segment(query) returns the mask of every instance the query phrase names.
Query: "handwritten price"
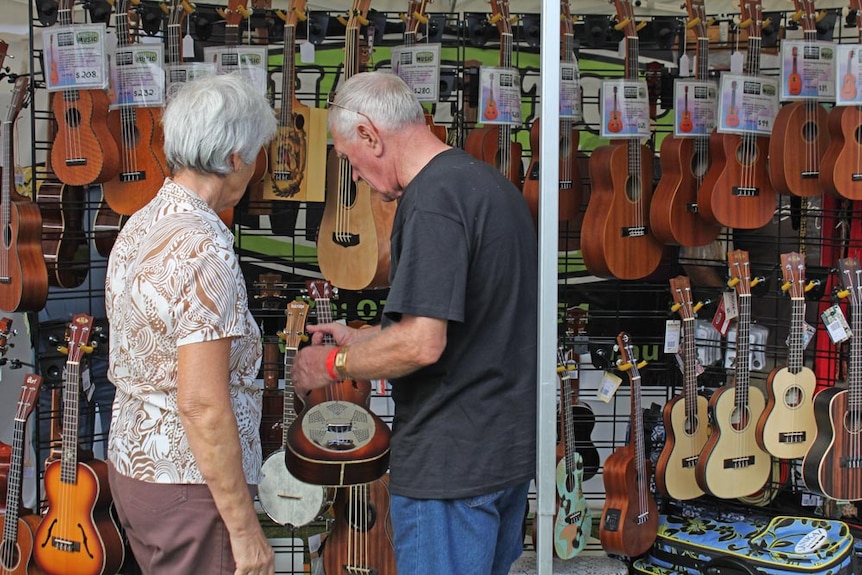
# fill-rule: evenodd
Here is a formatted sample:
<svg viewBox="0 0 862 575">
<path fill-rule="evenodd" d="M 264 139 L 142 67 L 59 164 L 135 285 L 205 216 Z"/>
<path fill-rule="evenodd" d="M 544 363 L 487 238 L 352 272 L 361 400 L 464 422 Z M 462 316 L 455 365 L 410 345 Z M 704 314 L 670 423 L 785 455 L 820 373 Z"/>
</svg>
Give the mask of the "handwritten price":
<svg viewBox="0 0 862 575">
<path fill-rule="evenodd" d="M 94 70 L 76 70 L 75 75 L 76 80 L 98 79 L 99 75 L 98 71 Z"/>
</svg>

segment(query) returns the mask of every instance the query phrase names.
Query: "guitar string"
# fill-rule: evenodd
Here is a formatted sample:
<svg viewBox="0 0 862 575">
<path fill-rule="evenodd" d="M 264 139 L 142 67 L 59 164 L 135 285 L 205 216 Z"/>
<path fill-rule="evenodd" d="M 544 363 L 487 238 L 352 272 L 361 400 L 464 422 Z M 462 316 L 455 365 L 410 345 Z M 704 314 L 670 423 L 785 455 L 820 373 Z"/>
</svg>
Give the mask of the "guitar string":
<svg viewBox="0 0 862 575">
<path fill-rule="evenodd" d="M 639 135 L 628 140 L 628 151 L 630 174 L 632 181 L 632 195 L 633 201 L 628 201 L 629 212 L 634 215 L 633 219 L 635 228 L 644 229 L 644 188 L 652 182 L 644 182 L 641 157 L 642 149 Z M 626 75 L 629 80 L 638 80 L 639 72 L 639 53 L 638 38 L 636 33 L 627 37 L 628 58 L 626 64 Z M 628 15 L 632 23 L 632 29 L 635 30 L 633 10 Z"/>
<path fill-rule="evenodd" d="M 66 147 L 66 160 L 78 160 L 84 157 L 82 152 L 80 115 L 81 91 L 67 85 L 55 97 L 59 102 L 59 106 L 63 112 L 63 121 L 68 129 L 64 131 L 64 139 Z M 58 11 L 58 17 L 61 26 L 71 28 L 73 23 L 72 16 L 71 0 L 67 0 Z M 51 38 L 58 39 L 59 33 Z M 54 57 L 53 48 L 52 43 L 52 57 Z M 69 167 L 67 161 L 65 167 Z"/>
<path fill-rule="evenodd" d="M 498 146 L 500 157 L 500 170 L 506 178 L 511 180 L 516 175 L 512 173 L 515 168 L 511 161 L 512 144 L 511 140 L 512 126 L 508 123 L 499 124 L 498 135 Z M 510 32 L 502 33 L 501 39 L 500 56 L 500 63 L 503 68 L 511 68 L 512 36 Z M 508 17 L 507 13 L 502 15 L 504 19 Z"/>
<path fill-rule="evenodd" d="M 3 532 L 2 551 L 2 560 L 0 560 L 0 573 L 6 574 L 14 571 L 20 562 L 26 560 L 21 556 L 20 548 L 16 548 L 19 532 L 19 507 L 21 480 L 21 469 L 24 444 L 24 431 L 27 413 L 26 408 L 23 403 L 26 399 L 23 392 L 18 407 L 18 412 L 14 418 L 13 443 L 7 482 L 6 513 Z M 14 562 L 17 557 L 18 562 Z"/>
<path fill-rule="evenodd" d="M 862 462 L 862 440 L 860 430 L 862 422 L 862 368 L 862 339 L 856 334 L 862 334 L 862 310 L 860 306 L 862 298 L 862 270 L 856 269 L 856 281 L 852 285 L 855 292 L 854 304 L 851 308 L 852 318 L 852 328 L 856 330 L 851 340 L 851 362 L 853 369 L 851 373 L 845 411 L 848 415 L 846 425 L 842 426 L 843 432 L 849 435 L 849 443 L 846 455 L 846 463 L 842 469 L 839 456 L 839 468 L 843 477 L 841 484 L 849 489 L 856 488 L 855 494 L 848 491 L 848 499 L 853 499 L 859 496 L 859 482 L 851 483 L 851 478 L 858 476 Z"/>
<path fill-rule="evenodd" d="M 350 212 L 349 208 L 351 187 L 351 168 L 346 158 L 339 159 L 338 190 L 339 199 L 336 212 L 335 233 L 338 241 L 342 243 L 349 242 L 350 228 Z M 360 15 L 355 6 L 350 15 L 345 36 L 344 80 L 349 79 L 358 72 L 358 56 L 359 28 L 357 19 Z"/>
<path fill-rule="evenodd" d="M 120 118 L 120 128 L 122 152 L 121 157 L 121 166 L 118 178 L 119 182 L 124 183 L 124 174 L 128 177 L 137 172 L 137 166 L 136 155 L 134 150 L 135 144 L 136 114 L 134 106 L 126 104 L 121 104 L 117 113 Z M 122 6 L 115 16 L 115 24 L 117 32 L 117 40 L 119 48 L 127 47 L 132 45 L 129 27 L 128 0 L 122 0 Z M 127 88 L 122 79 L 122 74 L 117 75 L 118 83 L 117 92 L 118 98 L 122 98 Z"/>
<path fill-rule="evenodd" d="M 643 421 L 641 391 L 641 378 L 637 364 L 637 359 L 634 353 L 634 348 L 630 343 L 625 346 L 627 359 L 632 365 L 630 369 L 631 383 L 631 415 L 634 423 L 631 433 L 634 445 L 636 477 L 636 484 L 638 504 L 638 524 L 644 523 L 648 518 L 649 511 L 648 502 L 648 479 L 646 471 L 645 449 L 643 433 Z"/>
</svg>

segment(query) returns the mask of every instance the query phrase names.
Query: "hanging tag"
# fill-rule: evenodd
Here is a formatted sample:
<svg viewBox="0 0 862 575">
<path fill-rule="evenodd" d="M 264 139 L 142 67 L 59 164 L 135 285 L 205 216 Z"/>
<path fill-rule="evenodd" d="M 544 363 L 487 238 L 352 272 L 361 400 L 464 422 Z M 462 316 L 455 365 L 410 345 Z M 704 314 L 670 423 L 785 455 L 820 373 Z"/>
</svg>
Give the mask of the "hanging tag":
<svg viewBox="0 0 862 575">
<path fill-rule="evenodd" d="M 671 354 L 678 353 L 679 349 L 681 322 L 680 320 L 667 320 L 664 341 L 664 353 Z"/>
<path fill-rule="evenodd" d="M 300 59 L 302 63 L 310 64 L 315 62 L 315 46 L 310 42 L 306 40 L 306 41 L 300 43 Z"/>
<path fill-rule="evenodd" d="M 81 387 L 84 394 L 88 402 L 93 399 L 92 398 L 94 391 L 94 385 L 90 376 L 90 370 L 88 365 L 81 374 Z"/>
<path fill-rule="evenodd" d="M 183 37 L 182 52 L 185 56 L 184 59 L 187 57 L 191 59 L 194 55 L 194 38 L 189 34 L 187 34 Z"/>
<path fill-rule="evenodd" d="M 737 51 L 732 54 L 730 60 L 730 74 L 744 74 L 744 58 L 743 54 Z"/>
<path fill-rule="evenodd" d="M 688 77 L 691 75 L 690 60 L 687 54 L 683 54 L 679 59 L 679 77 Z"/>
<path fill-rule="evenodd" d="M 626 57 L 626 39 L 624 36 L 620 41 L 618 45 L 618 55 L 621 59 Z"/>
<path fill-rule="evenodd" d="M 837 344 L 847 340 L 853 335 L 841 309 L 838 305 L 833 305 L 824 311 L 821 315 L 823 322 L 827 329 L 828 334 L 833 344 Z"/>
<path fill-rule="evenodd" d="M 614 396 L 617 390 L 622 383 L 622 379 L 613 373 L 605 371 L 599 386 L 596 392 L 596 397 L 608 404 Z"/>
<path fill-rule="evenodd" d="M 712 324 L 722 337 L 726 337 L 731 322 L 738 314 L 736 305 L 735 292 L 724 292 L 721 300 L 714 316 L 712 320 Z"/>
</svg>

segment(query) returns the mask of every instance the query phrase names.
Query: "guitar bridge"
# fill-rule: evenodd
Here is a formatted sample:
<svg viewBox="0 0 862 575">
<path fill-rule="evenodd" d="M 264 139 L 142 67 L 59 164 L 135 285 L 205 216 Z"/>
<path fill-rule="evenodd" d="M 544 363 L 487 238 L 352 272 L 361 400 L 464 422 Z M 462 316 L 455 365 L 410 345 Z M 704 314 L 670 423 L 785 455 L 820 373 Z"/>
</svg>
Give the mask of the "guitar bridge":
<svg viewBox="0 0 862 575">
<path fill-rule="evenodd" d="M 71 167 L 80 166 L 86 166 L 87 162 L 86 158 L 68 158 L 64 161 L 66 165 Z"/>
<path fill-rule="evenodd" d="M 755 197 L 759 196 L 760 191 L 758 187 L 744 186 L 734 186 L 732 190 L 732 194 L 737 197 Z"/>
<path fill-rule="evenodd" d="M 724 469 L 739 469 L 754 465 L 755 459 L 754 455 L 740 457 L 730 458 L 724 460 Z"/>
<path fill-rule="evenodd" d="M 376 568 L 363 566 L 351 565 L 343 565 L 343 575 L 378 575 L 378 571 Z"/>
<path fill-rule="evenodd" d="M 128 172 L 121 172 L 119 175 L 119 180 L 124 183 L 141 181 L 146 179 L 146 171 L 130 171 Z"/>
<path fill-rule="evenodd" d="M 862 457 L 849 457 L 845 456 L 840 458 L 839 466 L 844 469 L 862 469 Z"/>
<path fill-rule="evenodd" d="M 806 441 L 807 435 L 805 431 L 799 431 L 795 432 L 791 432 L 779 433 L 779 443 L 791 444 L 795 444 L 802 443 Z"/>
<path fill-rule="evenodd" d="M 274 171 L 273 176 L 274 180 L 281 182 L 286 181 L 290 181 L 292 178 L 292 171 Z"/>
<path fill-rule="evenodd" d="M 699 210 L 698 205 L 696 202 L 686 203 L 686 211 L 689 213 L 695 214 L 699 213 Z"/>
<path fill-rule="evenodd" d="M 622 227 L 621 232 L 622 237 L 627 238 L 644 237 L 646 234 L 646 226 L 634 226 L 630 227 Z"/>
<path fill-rule="evenodd" d="M 607 531 L 614 532 L 618 530 L 620 525 L 621 510 L 616 508 L 611 508 L 606 511 L 604 519 L 604 529 Z"/>
<path fill-rule="evenodd" d="M 682 459 L 682 465 L 683 469 L 690 469 L 695 467 L 697 463 L 699 455 L 695 455 Z"/>
<path fill-rule="evenodd" d="M 57 537 L 53 537 L 51 543 L 52 547 L 61 551 L 68 552 L 80 552 L 81 548 L 80 542 L 67 540 Z"/>
<path fill-rule="evenodd" d="M 862 173 L 853 173 L 851 177 L 851 178 L 853 182 L 857 182 L 862 181 Z"/>
<path fill-rule="evenodd" d="M 815 179 L 819 178 L 819 171 L 812 171 L 808 170 L 810 171 L 803 171 L 801 174 L 801 178 L 804 179 Z"/>
<path fill-rule="evenodd" d="M 334 243 L 343 247 L 350 247 L 354 246 L 359 245 L 360 241 L 359 234 L 345 233 L 333 232 L 332 237 L 333 243 Z"/>
</svg>

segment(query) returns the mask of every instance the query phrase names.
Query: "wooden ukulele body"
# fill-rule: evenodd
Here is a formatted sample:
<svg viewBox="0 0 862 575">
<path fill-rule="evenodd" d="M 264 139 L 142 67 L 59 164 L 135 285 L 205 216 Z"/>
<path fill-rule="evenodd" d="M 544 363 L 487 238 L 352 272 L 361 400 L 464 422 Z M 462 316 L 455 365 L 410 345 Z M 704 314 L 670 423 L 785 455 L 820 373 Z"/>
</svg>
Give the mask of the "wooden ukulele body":
<svg viewBox="0 0 862 575">
<path fill-rule="evenodd" d="M 53 286 L 70 289 L 82 285 L 89 272 L 89 254 L 87 249 L 86 235 L 83 229 L 84 187 L 64 184 L 53 178 L 39 183 L 37 194 L 37 203 L 42 217 L 42 251 L 47 267 L 48 283 Z"/>
<path fill-rule="evenodd" d="M 756 438 L 760 447 L 775 457 L 782 459 L 793 459 L 805 457 L 818 431 L 812 404 L 817 384 L 815 373 L 805 366 L 797 374 L 793 374 L 788 367 L 775 368 L 770 374 L 766 384 L 766 405 L 757 425 Z"/>
<path fill-rule="evenodd" d="M 109 104 L 108 97 L 104 90 L 67 90 L 54 93 L 52 99 L 52 111 L 57 123 L 57 130 L 51 149 L 51 162 L 54 172 L 61 181 L 68 184 L 81 186 L 108 181 L 117 175 L 120 165 L 119 151 L 107 124 L 108 108 Z"/>
<path fill-rule="evenodd" d="M 695 475 L 696 462 L 709 436 L 708 413 L 708 400 L 699 394 L 694 400 L 694 420 L 687 414 L 686 397 L 677 396 L 668 401 L 663 409 L 663 417 L 666 433 L 666 442 L 657 461 L 655 478 L 657 487 L 661 491 L 674 499 L 683 501 L 694 499 L 704 494 L 703 489 L 698 485 Z"/>
<path fill-rule="evenodd" d="M 569 130 L 563 131 L 565 122 L 561 122 L 561 126 L 559 150 L 558 217 L 559 221 L 567 221 L 575 218 L 580 211 L 582 191 L 582 186 L 577 157 L 580 136 L 578 131 L 569 126 Z M 523 194 L 534 217 L 534 222 L 538 222 L 540 185 L 539 178 L 539 172 L 541 159 L 540 150 L 540 121 L 538 117 L 532 124 L 530 134 L 531 158 L 523 184 Z"/>
<path fill-rule="evenodd" d="M 45 572 L 33 561 L 34 533 L 42 518 L 38 514 L 26 513 L 18 516 L 16 549 L 14 553 L 10 553 L 5 540 L 3 544 L 2 553 L 0 553 L 0 572 L 4 575 L 41 575 Z M 0 533 L 5 529 L 6 515 L 0 515 Z"/>
<path fill-rule="evenodd" d="M 830 109 L 827 120 L 828 131 L 831 137 L 829 145 L 823 156 L 820 171 L 820 183 L 826 191 L 850 200 L 862 200 L 862 106 L 841 106 Z"/>
<path fill-rule="evenodd" d="M 40 210 L 36 204 L 28 200 L 17 201 L 7 198 L 9 202 L 9 229 L 4 231 L 6 239 L 2 246 L 5 271 L 0 268 L 0 273 L 5 276 L 0 283 L 0 309 L 7 312 L 26 311 L 39 311 L 44 307 L 48 293 L 48 282 L 47 269 L 42 250 L 42 220 Z"/>
<path fill-rule="evenodd" d="M 651 465 L 648 459 L 645 463 L 646 477 L 637 478 L 634 445 L 626 445 L 616 449 L 605 461 L 603 472 L 606 499 L 600 523 L 600 538 L 603 548 L 609 553 L 634 557 L 641 555 L 650 549 L 655 540 L 658 526 L 659 515 L 655 501 L 646 487 L 647 513 L 644 521 L 639 518 L 639 492 L 638 485 L 648 485 Z"/>
<path fill-rule="evenodd" d="M 522 189 L 522 179 L 523 165 L 521 160 L 522 152 L 521 144 L 513 141 L 509 143 L 508 148 L 507 170 L 503 172 L 503 151 L 507 146 L 500 147 L 500 127 L 495 125 L 472 129 L 468 134 L 465 143 L 465 150 L 472 156 L 494 166 L 504 174 L 518 189 Z"/>
<path fill-rule="evenodd" d="M 829 147 L 830 135 L 827 126 L 828 116 L 824 107 L 816 102 L 807 100 L 789 103 L 782 106 L 777 115 L 769 142 L 769 168 L 770 180 L 776 192 L 803 197 L 813 197 L 821 195 L 822 189 L 819 179 L 823 154 Z"/>
</svg>

